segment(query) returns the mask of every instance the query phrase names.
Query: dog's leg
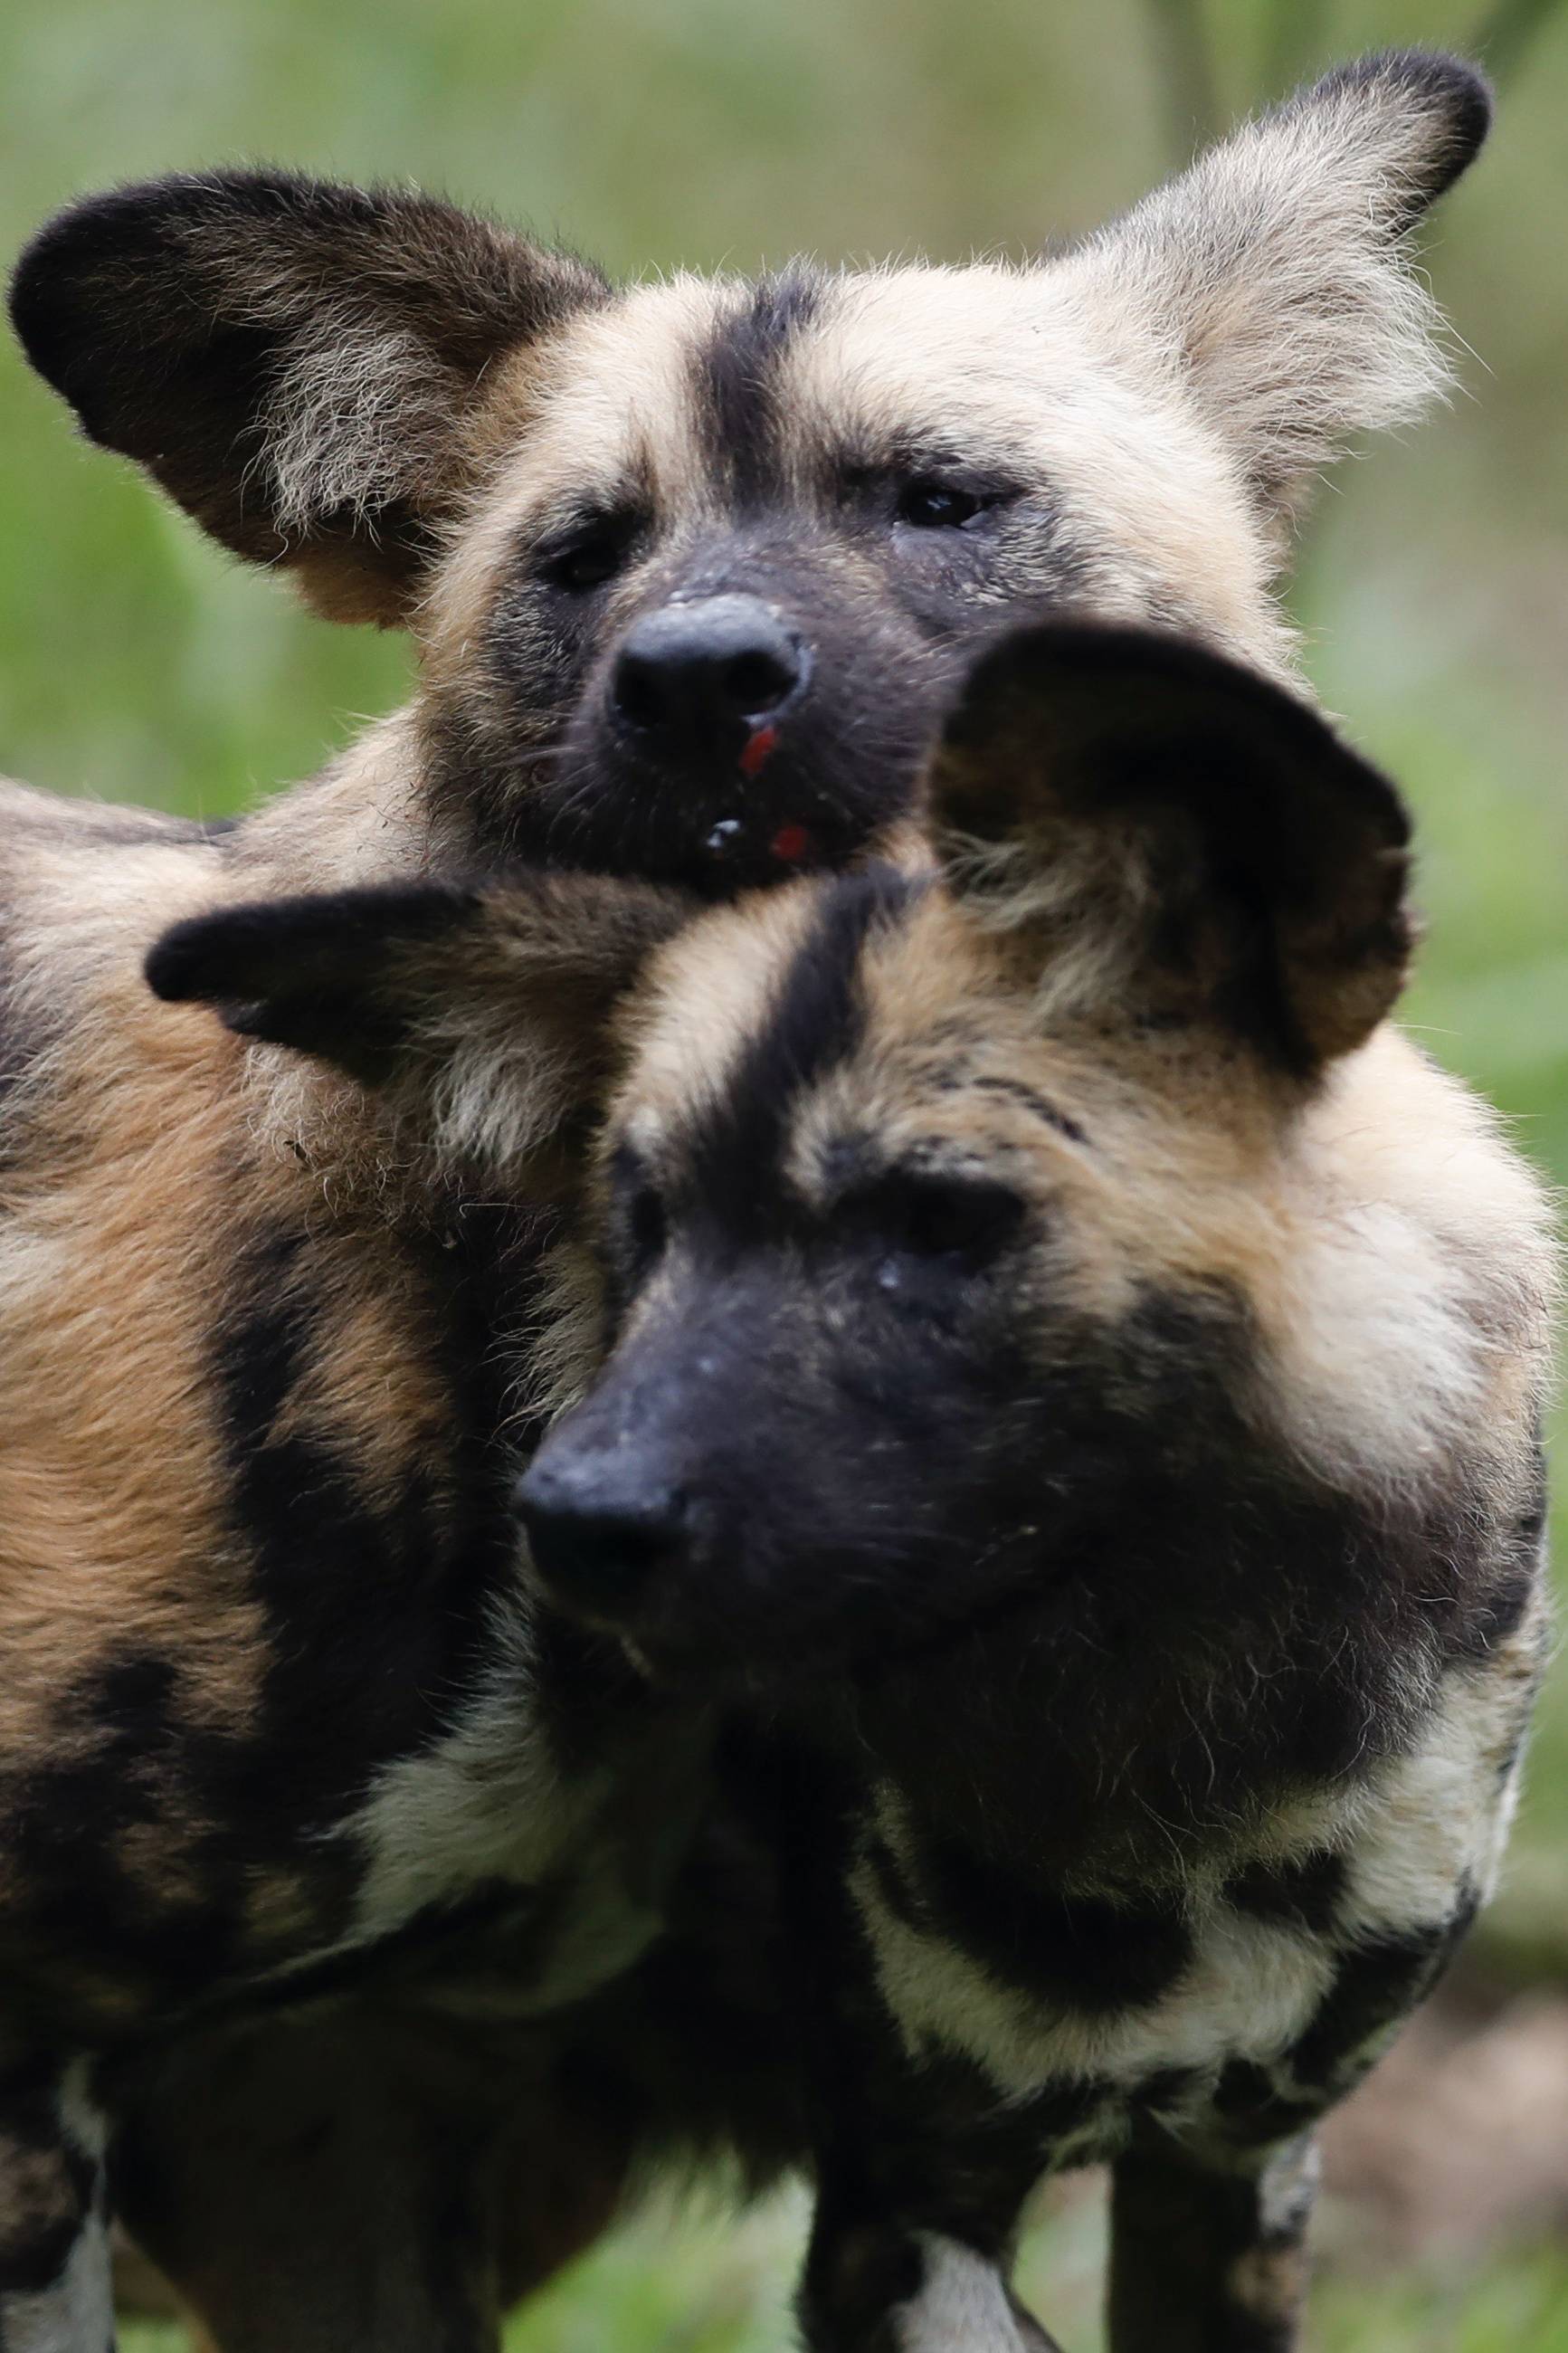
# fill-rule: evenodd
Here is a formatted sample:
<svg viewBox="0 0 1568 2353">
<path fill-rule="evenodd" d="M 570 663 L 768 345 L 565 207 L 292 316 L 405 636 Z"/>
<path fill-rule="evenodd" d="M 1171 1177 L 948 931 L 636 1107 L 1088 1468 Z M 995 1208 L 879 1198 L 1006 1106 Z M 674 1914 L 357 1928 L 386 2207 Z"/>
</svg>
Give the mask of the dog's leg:
<svg viewBox="0 0 1568 2353">
<path fill-rule="evenodd" d="M 1060 2353 L 1055 2342 L 1010 2295 L 1001 2264 L 993 2255 L 948 2233 L 889 2222 L 837 2226 L 826 2211 L 817 2221 L 797 2310 L 808 2353 Z"/>
<path fill-rule="evenodd" d="M 185 2038 L 125 2084 L 114 2171 L 125 2221 L 226 2353 L 495 2353 L 501 2307 L 587 2243 L 609 2218 L 622 2185 L 613 2149 L 600 2150 L 549 2106 L 548 2086 L 531 2073 L 526 2050 L 409 2010 L 378 2017 L 349 2006 L 318 2019 L 284 2019 Z"/>
<path fill-rule="evenodd" d="M 124 2215 L 139 2243 L 158 2263 L 220 2353 L 497 2353 L 500 2313 L 487 2212 L 469 2152 L 442 2141 L 421 2152 L 411 2120 L 395 2099 L 341 2110 L 330 2084 L 317 2102 L 295 2081 L 267 2102 L 236 2098 L 232 2134 L 184 2130 L 173 2101 L 166 2115 L 135 2118 L 133 2154 L 121 2177 Z"/>
<path fill-rule="evenodd" d="M 1306 2239 L 1317 2179 L 1316 2149 L 1309 2134 L 1246 2158 L 1211 2162 L 1167 2137 L 1128 2152 L 1114 2166 L 1109 2343 L 1112 2353 L 1289 2353 L 1296 2346 L 1308 2275 Z"/>
<path fill-rule="evenodd" d="M 104 2133 L 100 2117 L 84 2088 L 85 2067 L 25 2063 L 8 2067 L 0 2078 L 0 2345 L 5 2353 L 104 2353 L 113 2343 L 113 2315 L 102 2162 Z"/>
</svg>

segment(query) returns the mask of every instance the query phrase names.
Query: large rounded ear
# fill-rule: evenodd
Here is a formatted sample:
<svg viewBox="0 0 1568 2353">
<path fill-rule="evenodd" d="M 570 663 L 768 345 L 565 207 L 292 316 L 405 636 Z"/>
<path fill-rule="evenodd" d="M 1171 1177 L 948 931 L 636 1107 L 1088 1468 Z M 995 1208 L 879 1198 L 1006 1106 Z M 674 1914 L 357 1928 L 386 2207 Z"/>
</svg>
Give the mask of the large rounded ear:
<svg viewBox="0 0 1568 2353">
<path fill-rule="evenodd" d="M 1009 636 L 978 664 L 946 729 L 931 776 L 931 819 L 949 887 L 986 928 L 1012 939 L 1058 1008 L 1112 1027 L 1206 1028 L 1303 1078 L 1363 1040 L 1398 997 L 1413 942 L 1406 903 L 1409 825 L 1398 793 L 1306 706 L 1255 674 L 1184 638 L 1062 623 Z"/>
<path fill-rule="evenodd" d="M 1176 372 L 1232 448 L 1265 515 L 1283 524 L 1303 500 L 1312 479 L 1358 429 L 1393 426 L 1416 415 L 1448 381 L 1436 333 L 1441 318 L 1412 267 L 1411 231 L 1478 153 L 1490 123 L 1490 90 L 1476 68 L 1453 57 L 1409 51 L 1376 55 L 1336 70 L 1223 142 L 1093 239 L 1066 267 L 1086 274 L 1095 310 L 1141 362 Z"/>
<path fill-rule="evenodd" d="M 25 251 L 12 281 L 11 314 L 31 363 L 72 406 L 91 438 L 136 460 L 216 538 L 247 559 L 297 568 L 310 600 L 334 617 L 390 623 L 402 619 L 468 467 L 463 422 L 480 378 L 500 354 L 548 332 L 578 307 L 605 299 L 605 280 L 587 267 L 454 207 L 412 193 L 358 189 L 277 172 L 224 172 L 168 179 L 85 200 L 55 218 Z"/>
<path fill-rule="evenodd" d="M 374 1087 L 407 1081 L 440 1095 L 448 1126 L 461 1105 L 476 1136 L 528 1134 L 534 1139 L 591 1096 L 606 1066 L 608 1014 L 656 947 L 689 917 L 692 902 L 675 892 L 595 876 L 507 876 L 470 887 L 418 881 L 226 906 L 177 923 L 152 949 L 145 970 L 152 990 L 166 1002 L 210 1004 L 233 1031 L 314 1057 Z"/>
</svg>

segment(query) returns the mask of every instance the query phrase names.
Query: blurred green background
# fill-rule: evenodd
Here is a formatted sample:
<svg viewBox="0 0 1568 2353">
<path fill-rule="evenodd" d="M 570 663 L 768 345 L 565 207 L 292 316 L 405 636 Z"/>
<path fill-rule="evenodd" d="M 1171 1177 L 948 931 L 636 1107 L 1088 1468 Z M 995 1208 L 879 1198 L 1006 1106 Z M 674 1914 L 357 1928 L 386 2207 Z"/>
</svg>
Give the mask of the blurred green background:
<svg viewBox="0 0 1568 2353">
<path fill-rule="evenodd" d="M 1304 539 L 1293 596 L 1321 696 L 1407 786 L 1418 810 L 1430 939 L 1410 1015 L 1436 1052 L 1484 1087 L 1549 1174 L 1568 1175 L 1568 439 L 1562 427 L 1568 367 L 1568 6 L 1509 0 L 1488 20 L 1483 0 L 8 0 L 0 20 L 0 246 L 8 255 L 56 205 L 106 182 L 220 160 L 275 158 L 349 175 L 411 178 L 560 234 L 624 274 L 683 264 L 743 269 L 805 248 L 828 258 L 1026 247 L 1091 226 L 1184 158 L 1196 135 L 1336 58 L 1394 41 L 1482 47 L 1503 84 L 1494 142 L 1436 223 L 1428 263 L 1463 343 L 1461 391 L 1447 414 L 1339 469 Z M 0 767 L 57 788 L 217 813 L 305 772 L 405 686 L 400 643 L 308 620 L 277 585 L 230 565 L 120 465 L 74 441 L 63 414 L 9 349 L 0 360 Z M 1560 2141 L 1495 2230 L 1411 2227 L 1329 2263 L 1318 2292 L 1312 2342 L 1326 2353 L 1568 2348 L 1568 2157 Z M 799 2216 L 788 2204 L 735 2227 L 648 2218 L 593 2258 L 515 2329 L 518 2353 L 736 2353 L 784 2341 L 778 2312 Z M 1475 2019 L 1524 2039 L 1514 2073 L 1542 2083 L 1540 2025 L 1568 2011 L 1568 1677 L 1548 1700 L 1509 1879 L 1467 1979 L 1458 2043 Z M 1101 2216 L 1093 2197 L 1074 2197 L 1047 2219 L 1028 2259 L 1041 2309 L 1077 2353 L 1092 2347 Z"/>
</svg>

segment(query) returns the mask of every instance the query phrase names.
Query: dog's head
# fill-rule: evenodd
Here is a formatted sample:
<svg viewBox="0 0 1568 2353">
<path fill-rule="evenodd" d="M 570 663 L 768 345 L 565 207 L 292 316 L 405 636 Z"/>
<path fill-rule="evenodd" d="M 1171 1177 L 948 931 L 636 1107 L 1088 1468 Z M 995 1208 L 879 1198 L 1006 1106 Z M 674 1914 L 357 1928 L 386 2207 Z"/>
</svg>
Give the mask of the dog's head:
<svg viewBox="0 0 1568 2353">
<path fill-rule="evenodd" d="M 27 352 L 99 441 L 132 456 L 228 548 L 291 571 L 325 612 L 413 627 L 423 652 L 423 744 L 437 816 L 472 857 L 513 855 L 689 882 L 713 894 L 847 860 L 909 806 L 934 719 L 979 643 L 1009 621 L 1058 605 L 1182 628 L 1279 673 L 1289 644 L 1269 588 L 1307 483 L 1352 432 L 1410 416 L 1442 381 L 1430 303 L 1407 265 L 1410 229 L 1476 153 L 1489 118 L 1485 85 L 1456 61 L 1405 53 L 1344 69 L 1231 138 L 1109 230 L 1039 264 L 825 272 L 805 266 L 757 283 L 686 277 L 617 291 L 592 269 L 436 201 L 261 173 L 184 177 L 85 202 L 46 228 L 19 266 L 12 309 Z"/>
<path fill-rule="evenodd" d="M 521 1491 L 537 1562 L 552 1589 L 667 1670 L 760 1676 L 921 1641 L 1083 1559 L 1117 1559 L 1121 1577 L 1221 1495 L 1313 1480 L 1300 1466 L 1348 1429 L 1391 1460 L 1411 1446 L 1436 1367 L 1412 1362 L 1389 1393 L 1406 1270 L 1383 1268 L 1320 1121 L 1331 1073 L 1354 1061 L 1398 993 L 1407 955 L 1405 818 L 1394 790 L 1293 697 L 1186 640 L 1058 626 L 1023 633 L 983 658 L 948 727 L 931 789 L 941 871 L 932 881 L 877 864 L 715 911 L 666 945 L 638 996 L 632 1066 L 605 1136 L 601 1205 L 612 1351 L 601 1378 L 547 1439 Z"/>
</svg>

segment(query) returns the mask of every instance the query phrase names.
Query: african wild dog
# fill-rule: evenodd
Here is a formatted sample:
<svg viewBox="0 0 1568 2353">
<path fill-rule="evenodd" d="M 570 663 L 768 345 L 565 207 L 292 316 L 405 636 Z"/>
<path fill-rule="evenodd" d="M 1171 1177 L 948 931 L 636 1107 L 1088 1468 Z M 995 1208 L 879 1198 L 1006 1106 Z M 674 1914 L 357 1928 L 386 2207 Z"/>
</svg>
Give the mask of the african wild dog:
<svg viewBox="0 0 1568 2353">
<path fill-rule="evenodd" d="M 6 1025 L 0 1063 L 0 2342 L 62 2353 L 100 2353 L 108 2337 L 99 2158 L 121 2097 L 110 2078 L 235 2000 L 304 2004 L 357 1969 L 418 1979 L 442 1931 L 479 1947 L 514 2021 L 583 1993 L 639 1952 L 658 1921 L 660 1871 L 679 1840 L 698 1745 L 604 1648 L 542 1627 L 520 1588 L 507 1495 L 533 1430 L 526 1390 L 540 1263 L 574 1198 L 571 1113 L 599 1083 L 603 1008 L 687 902 L 671 893 L 574 876 L 540 881 L 495 968 L 494 1018 L 509 1032 L 534 1116 L 531 1152 L 513 1093 L 507 1181 L 467 1186 L 431 1115 L 419 1140 L 348 1079 L 282 1073 L 201 1016 L 162 1012 L 141 978 L 146 947 L 174 910 L 205 908 L 254 867 L 186 827 L 127 812 L 58 813 L 43 797 L 0 788 Z M 276 2345 L 435 2344 L 468 2294 L 467 2266 L 420 2242 L 388 2179 L 358 2183 L 383 2237 L 364 2281 L 353 2232 L 341 2230 Z M 459 2163 L 430 2132 L 430 2215 L 461 2205 Z M 378 1039 L 365 1024 L 353 1057 L 362 1073 L 377 1068 Z M 374 2324 L 374 2294 L 399 2312 L 405 2340 Z M 300 2212 L 299 2247 L 329 2224 Z M 493 2301 L 480 2250 L 473 2295 Z"/>
<path fill-rule="evenodd" d="M 597 1281 L 562 1318 L 597 1378 L 545 1440 L 518 1493 L 536 1572 L 550 1598 L 620 1639 L 658 1691 L 721 1712 L 720 1780 L 777 1865 L 783 1917 L 757 2031 L 788 2036 L 821 2193 L 801 2316 L 819 2353 L 1016 2353 L 1048 2343 L 1004 2284 L 1021 2202 L 1042 2171 L 1101 2157 L 1115 2164 L 1111 2341 L 1118 2353 L 1259 2353 L 1295 2343 L 1317 2117 L 1360 2076 L 1433 1980 L 1492 1879 L 1542 1650 L 1541 1409 L 1551 1271 L 1541 1195 L 1479 1107 L 1387 1025 L 1409 955 L 1406 818 L 1393 788 L 1282 691 L 1181 639 L 1061 626 L 1016 635 L 980 663 L 943 737 L 930 795 L 937 871 L 875 864 L 712 911 L 662 946 L 620 1017 L 629 1066 L 598 1145 Z M 460 902 L 438 889 L 200 917 L 159 952 L 159 986 L 223 1004 L 247 1032 L 331 1059 L 375 1034 L 394 1091 L 437 1091 L 474 1156 L 505 1165 L 514 1071 L 489 997 L 536 885 Z M 731 2129 L 773 2137 L 739 2070 Z M 693 2005 L 694 2073 L 713 2067 L 708 2013 Z M 462 1054 L 461 1086 L 440 1086 L 431 1051 Z"/>
<path fill-rule="evenodd" d="M 675 284 L 615 295 L 593 271 L 429 201 L 240 174 L 175 181 L 79 206 L 44 233 L 17 272 L 13 309 L 28 351 L 101 442 L 130 454 L 237 553 L 294 570 L 322 610 L 412 627 L 424 658 L 419 695 L 318 782 L 227 829 L 0 793 L 0 1614 L 9 1661 L 0 1762 L 0 2336 L 98 2348 L 103 2331 L 98 2149 L 124 2072 L 247 1989 L 300 2000 L 383 1954 L 431 1980 L 425 1932 L 466 1920 L 510 2013 L 583 1992 L 643 1943 L 686 1810 L 658 1697 L 552 1616 L 523 1620 L 499 1501 L 538 1426 L 527 1408 L 575 1177 L 605 1009 L 678 901 L 541 884 L 495 976 L 511 1085 L 443 1064 L 440 1103 L 362 1094 L 393 1049 L 366 1029 L 334 1081 L 147 1012 L 135 978 L 142 951 L 173 916 L 243 899 L 527 854 L 683 877 L 706 894 L 848 857 L 901 814 L 952 666 L 1011 612 L 1068 594 L 1107 613 L 1173 618 L 1277 671 L 1289 647 L 1268 588 L 1310 476 L 1355 428 L 1407 415 L 1442 378 L 1405 233 L 1476 152 L 1488 107 L 1469 69 L 1408 55 L 1352 67 L 1236 137 L 1113 230 L 1042 266 Z M 434 2252 L 414 2224 L 418 2193 L 355 2185 L 359 2235 L 326 2195 L 296 2200 L 289 2221 L 310 2258 L 205 2288 L 237 2345 L 427 2344 L 432 2310 L 493 2306 L 492 2256 Z M 482 1099 L 495 1113 L 482 1183 L 445 1146 Z M 295 1010 L 331 1014 L 305 969 Z"/>
<path fill-rule="evenodd" d="M 12 311 L 28 354 L 99 442 L 132 457 L 227 548 L 291 573 L 322 612 L 413 629 L 422 663 L 415 702 L 265 818 L 305 887 L 516 855 L 726 889 L 803 864 L 837 864 L 904 810 L 933 718 L 965 658 L 1004 619 L 1055 603 L 1182 628 L 1285 675 L 1290 636 L 1269 592 L 1311 479 L 1356 430 L 1408 417 L 1442 385 L 1430 301 L 1408 268 L 1408 232 L 1474 156 L 1489 121 L 1485 84 L 1457 60 L 1401 52 L 1348 66 L 1242 131 L 1100 235 L 1041 262 L 831 273 L 801 265 L 754 283 L 685 276 L 616 292 L 595 269 L 431 199 L 255 173 L 179 177 L 84 201 L 45 228 L 17 269 Z"/>
</svg>

